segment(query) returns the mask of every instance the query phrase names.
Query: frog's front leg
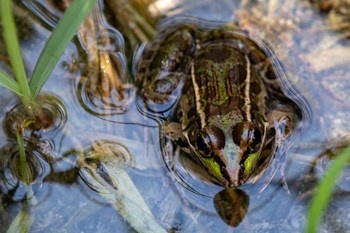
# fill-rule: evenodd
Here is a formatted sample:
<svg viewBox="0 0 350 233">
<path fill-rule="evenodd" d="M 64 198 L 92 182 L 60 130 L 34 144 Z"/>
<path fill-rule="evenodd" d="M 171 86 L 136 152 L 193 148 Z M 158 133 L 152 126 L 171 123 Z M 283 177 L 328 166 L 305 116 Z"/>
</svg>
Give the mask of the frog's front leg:
<svg viewBox="0 0 350 233">
<path fill-rule="evenodd" d="M 275 133 L 274 145 L 272 149 L 272 153 L 275 154 L 274 159 L 272 159 L 266 181 L 262 189 L 260 190 L 264 190 L 271 181 L 277 172 L 280 171 L 282 180 L 282 184 L 289 194 L 288 186 L 285 179 L 285 175 L 284 173 L 286 161 L 286 156 L 290 147 L 291 147 L 292 143 L 291 143 L 293 139 L 290 137 L 293 129 L 297 123 L 297 121 L 292 113 L 283 109 L 284 110 L 275 110 L 271 112 L 268 116 L 268 128 L 274 128 Z M 291 142 L 286 143 L 287 140 Z"/>
<path fill-rule="evenodd" d="M 268 116 L 269 126 L 274 128 L 275 132 L 275 142 L 277 146 L 277 147 L 281 145 L 292 133 L 292 132 L 296 125 L 298 120 L 296 118 L 294 113 L 293 115 L 293 112 L 282 109 L 283 110 L 275 110 L 271 112 Z"/>
</svg>

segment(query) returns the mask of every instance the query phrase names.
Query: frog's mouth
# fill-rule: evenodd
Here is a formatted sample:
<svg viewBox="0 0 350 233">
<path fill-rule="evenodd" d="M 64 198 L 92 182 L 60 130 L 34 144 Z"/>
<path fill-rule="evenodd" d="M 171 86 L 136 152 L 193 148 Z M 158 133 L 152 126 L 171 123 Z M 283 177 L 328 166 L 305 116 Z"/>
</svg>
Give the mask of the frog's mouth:
<svg viewBox="0 0 350 233">
<path fill-rule="evenodd" d="M 236 187 L 240 185 L 239 183 L 239 179 L 237 179 L 239 172 L 239 170 L 236 171 L 230 170 L 227 169 L 227 164 L 223 163 L 225 162 L 218 158 L 216 158 L 215 161 L 218 165 L 220 167 L 220 171 L 222 178 L 222 180 L 218 180 L 218 182 L 226 187 Z M 235 174 L 237 175 L 232 175 Z"/>
<path fill-rule="evenodd" d="M 239 178 L 241 177 L 240 172 L 241 174 L 240 169 L 224 169 L 221 171 L 223 178 L 224 176 L 225 182 L 224 186 L 232 188 L 237 187 L 243 184 L 244 182 Z"/>
</svg>

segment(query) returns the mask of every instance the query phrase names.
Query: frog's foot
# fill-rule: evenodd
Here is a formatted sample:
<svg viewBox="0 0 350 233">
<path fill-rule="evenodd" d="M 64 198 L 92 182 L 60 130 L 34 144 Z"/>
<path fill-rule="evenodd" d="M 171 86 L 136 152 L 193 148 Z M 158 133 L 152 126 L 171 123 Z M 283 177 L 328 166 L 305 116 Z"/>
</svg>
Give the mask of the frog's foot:
<svg viewBox="0 0 350 233">
<path fill-rule="evenodd" d="M 162 125 L 161 129 L 161 133 L 170 139 L 174 141 L 176 141 L 185 140 L 185 139 L 182 133 L 182 128 L 180 123 L 172 122 L 166 122 Z"/>
<path fill-rule="evenodd" d="M 269 172 L 265 181 L 264 182 L 263 186 L 260 190 L 260 192 L 264 191 L 266 187 L 270 184 L 275 175 L 276 175 L 277 171 L 280 171 L 281 177 L 281 181 L 284 188 L 287 192 L 288 194 L 290 193 L 289 190 L 287 182 L 285 178 L 285 173 L 286 155 L 289 147 L 284 146 L 280 146 L 282 147 L 279 147 L 275 155 L 275 158 L 274 158 L 269 166 Z"/>
<path fill-rule="evenodd" d="M 285 173 L 286 155 L 287 153 L 292 144 L 293 143 L 283 143 L 287 140 L 291 133 L 291 130 L 289 129 L 290 121 L 291 123 L 289 116 L 284 116 L 278 120 L 274 120 L 275 138 L 275 143 L 274 147 L 271 151 L 275 151 L 275 155 L 269 166 L 269 171 L 270 171 L 264 184 L 260 191 L 261 192 L 268 186 L 278 171 L 281 173 L 282 184 L 286 191 L 290 194 L 289 190 L 288 185 L 286 181 L 284 171 Z"/>
<path fill-rule="evenodd" d="M 278 146 L 286 140 L 290 135 L 292 131 L 290 127 L 291 123 L 291 119 L 287 116 L 283 116 L 279 121 L 274 121 L 274 126 L 276 133 L 276 140 L 277 146 Z"/>
</svg>

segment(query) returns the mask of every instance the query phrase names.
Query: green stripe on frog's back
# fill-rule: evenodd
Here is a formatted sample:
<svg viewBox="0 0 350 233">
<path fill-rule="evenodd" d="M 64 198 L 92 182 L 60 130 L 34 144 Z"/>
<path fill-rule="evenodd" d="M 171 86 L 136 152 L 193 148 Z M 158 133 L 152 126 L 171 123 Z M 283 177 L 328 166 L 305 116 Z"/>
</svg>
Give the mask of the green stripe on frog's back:
<svg viewBox="0 0 350 233">
<path fill-rule="evenodd" d="M 217 148 L 216 156 L 211 159 L 200 158 L 201 162 L 210 167 L 211 174 L 218 174 L 220 167 L 226 167 L 222 174 L 234 185 L 238 185 L 242 181 L 240 177 L 243 171 L 241 168 L 248 156 L 247 145 L 245 145 L 240 149 L 239 140 L 237 145 L 232 140 L 232 135 L 239 139 L 240 135 L 237 134 L 243 133 L 245 127 L 250 127 L 257 117 L 259 122 L 266 120 L 266 111 L 265 100 L 266 94 L 260 74 L 251 63 L 248 55 L 237 48 L 226 43 L 215 42 L 200 45 L 194 54 L 191 64 L 191 88 L 188 80 L 183 92 L 190 99 L 195 99 L 195 116 L 192 111 L 184 112 L 188 121 L 183 121 L 183 129 L 189 127 L 188 139 L 193 149 L 196 144 L 195 137 L 201 134 L 211 138 L 209 143 L 217 143 L 223 147 Z M 261 153 L 257 153 L 257 158 L 251 167 L 255 167 Z M 241 121 L 244 125 L 237 127 L 238 131 L 233 130 L 235 126 L 240 124 Z M 183 107 L 181 98 L 179 107 Z M 198 128 L 196 130 L 193 124 L 196 124 Z M 254 128 L 247 128 L 248 131 Z"/>
<path fill-rule="evenodd" d="M 258 110 L 255 101 L 262 101 L 259 95 L 262 90 L 261 86 L 263 81 L 257 80 L 255 71 L 251 71 L 251 65 L 249 60 L 246 55 L 240 52 L 235 48 L 217 43 L 204 45 L 195 55 L 194 62 L 194 72 L 196 84 L 199 88 L 197 96 L 201 96 L 199 104 L 206 117 L 206 122 L 217 116 L 224 116 L 233 112 L 237 116 L 229 116 L 236 118 L 251 118 L 251 111 Z M 258 93 L 252 91 L 261 91 Z M 227 122 L 229 125 L 233 122 Z M 204 114 L 198 114 L 199 116 Z"/>
</svg>

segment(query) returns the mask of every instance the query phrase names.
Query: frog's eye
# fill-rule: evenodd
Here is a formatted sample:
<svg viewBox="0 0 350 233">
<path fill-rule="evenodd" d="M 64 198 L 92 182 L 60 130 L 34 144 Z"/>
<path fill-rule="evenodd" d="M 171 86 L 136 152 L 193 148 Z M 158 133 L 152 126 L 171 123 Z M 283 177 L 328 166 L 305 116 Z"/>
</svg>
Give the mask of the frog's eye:
<svg viewBox="0 0 350 233">
<path fill-rule="evenodd" d="M 235 144 L 240 146 L 242 142 L 246 144 L 247 145 L 249 145 L 250 149 L 255 150 L 260 144 L 262 139 L 262 135 L 260 130 L 254 127 L 252 123 L 250 122 L 242 122 L 235 125 L 232 130 L 232 138 Z"/>
<path fill-rule="evenodd" d="M 233 141 L 236 145 L 240 145 L 241 143 L 242 138 L 244 141 L 243 136 L 244 131 L 245 127 L 245 124 L 243 122 L 236 124 L 232 129 L 232 139 Z"/>
<path fill-rule="evenodd" d="M 210 157 L 211 155 L 210 139 L 207 134 L 206 134 L 202 132 L 197 136 L 195 143 L 196 148 L 199 150 L 200 154 L 204 157 Z"/>
<path fill-rule="evenodd" d="M 223 132 L 220 128 L 213 126 L 207 126 L 204 128 L 204 132 L 208 135 L 210 142 L 210 146 L 211 144 L 212 148 L 219 149 L 223 149 L 225 146 L 225 136 Z"/>
</svg>

